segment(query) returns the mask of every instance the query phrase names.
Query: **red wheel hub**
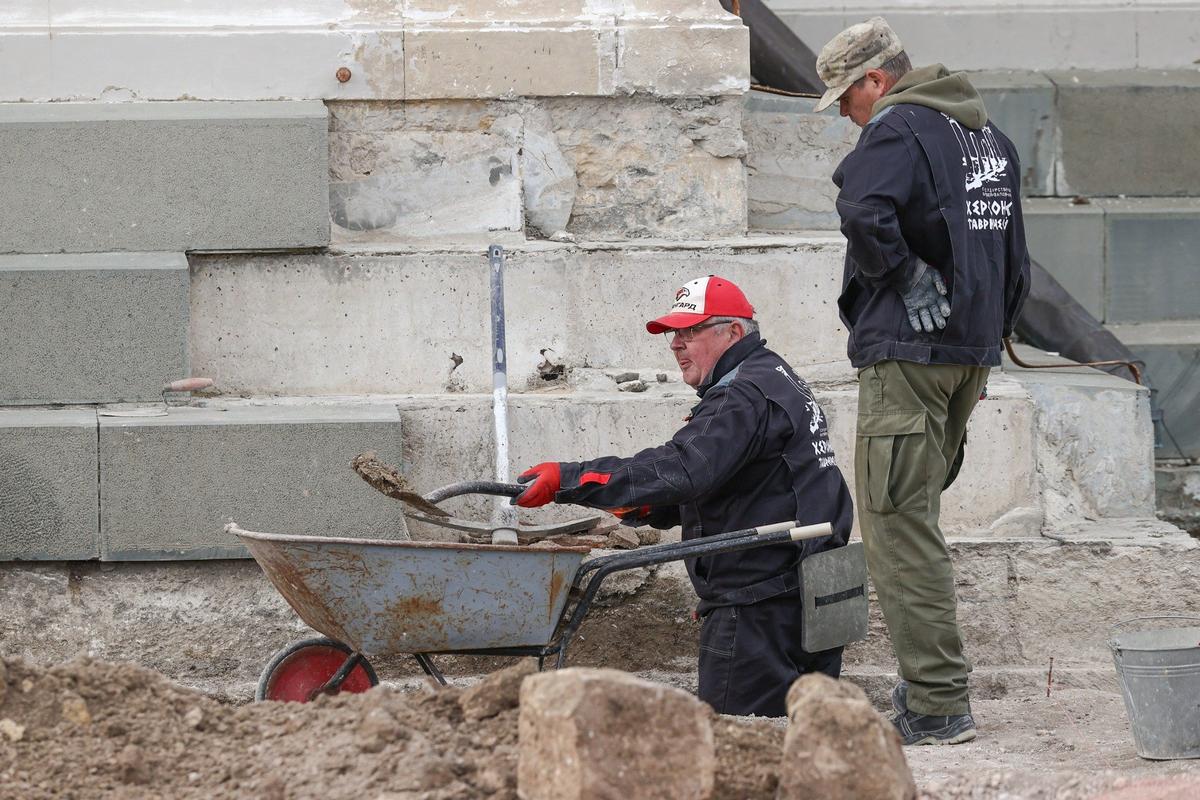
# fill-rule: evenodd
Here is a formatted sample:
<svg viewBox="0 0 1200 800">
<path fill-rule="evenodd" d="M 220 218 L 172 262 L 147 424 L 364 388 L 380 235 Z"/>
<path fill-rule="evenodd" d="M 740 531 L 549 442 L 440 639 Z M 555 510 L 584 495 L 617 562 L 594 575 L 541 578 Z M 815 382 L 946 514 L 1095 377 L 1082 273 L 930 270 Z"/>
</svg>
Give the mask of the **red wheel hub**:
<svg viewBox="0 0 1200 800">
<path fill-rule="evenodd" d="M 286 657 L 273 669 L 268 682 L 265 700 L 308 702 L 311 694 L 325 684 L 347 660 L 348 654 L 336 648 L 322 645 L 311 645 L 300 648 Z M 355 666 L 341 685 L 334 693 L 361 693 L 371 689 L 373 682 L 361 663 Z"/>
</svg>

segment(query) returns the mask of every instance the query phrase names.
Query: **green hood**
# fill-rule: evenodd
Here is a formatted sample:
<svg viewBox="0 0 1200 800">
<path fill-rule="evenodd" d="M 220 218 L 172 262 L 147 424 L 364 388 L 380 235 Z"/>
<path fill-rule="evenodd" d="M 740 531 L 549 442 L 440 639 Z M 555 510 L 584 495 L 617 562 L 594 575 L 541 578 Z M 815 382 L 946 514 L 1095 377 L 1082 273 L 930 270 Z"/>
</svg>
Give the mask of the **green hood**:
<svg viewBox="0 0 1200 800">
<path fill-rule="evenodd" d="M 986 123 L 988 118 L 985 106 L 978 92 L 962 72 L 950 73 L 941 63 L 909 71 L 871 108 L 873 117 L 885 108 L 899 104 L 913 104 L 928 107 L 952 117 L 961 124 L 972 129 L 981 129 Z"/>
</svg>

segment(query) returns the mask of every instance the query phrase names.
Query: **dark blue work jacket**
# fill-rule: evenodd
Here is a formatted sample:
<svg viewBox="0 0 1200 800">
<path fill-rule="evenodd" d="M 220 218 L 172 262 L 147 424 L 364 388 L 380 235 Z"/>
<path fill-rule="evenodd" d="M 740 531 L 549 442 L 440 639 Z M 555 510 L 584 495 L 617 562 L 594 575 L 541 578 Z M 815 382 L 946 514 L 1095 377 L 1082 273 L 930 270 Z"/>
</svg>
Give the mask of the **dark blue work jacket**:
<svg viewBox="0 0 1200 800">
<path fill-rule="evenodd" d="M 731 347 L 719 359 L 708 382 L 699 388 L 700 399 L 688 421 L 666 444 L 641 451 L 630 458 L 609 457 L 560 464 L 562 487 L 555 500 L 602 508 L 651 506 L 650 513 L 642 522 L 666 529 L 680 523 L 684 540 L 791 520 L 806 524 L 832 522 L 834 536 L 802 542 L 781 544 L 688 560 L 686 565 L 703 610 L 717 606 L 744 605 L 798 591 L 797 565 L 804 555 L 846 544 L 852 526 L 852 500 L 829 443 L 827 421 L 809 389 L 784 360 L 766 347 L 759 335 L 752 333 Z"/>
<path fill-rule="evenodd" d="M 837 206 L 848 245 L 839 311 L 850 332 L 848 350 L 852 365 L 861 368 L 889 358 L 924 363 L 999 366 L 1002 337 L 1010 335 L 1029 287 L 1029 267 L 1019 195 L 1020 171 L 1017 153 L 1010 140 L 989 122 L 981 129 L 969 129 L 948 115 L 922 105 L 902 104 L 883 109 L 864 129 L 855 148 L 836 169 L 833 179 L 840 190 Z M 926 334 L 912 330 L 898 289 L 907 285 L 918 257 L 939 270 L 947 282 L 952 310 L 945 329 Z"/>
</svg>

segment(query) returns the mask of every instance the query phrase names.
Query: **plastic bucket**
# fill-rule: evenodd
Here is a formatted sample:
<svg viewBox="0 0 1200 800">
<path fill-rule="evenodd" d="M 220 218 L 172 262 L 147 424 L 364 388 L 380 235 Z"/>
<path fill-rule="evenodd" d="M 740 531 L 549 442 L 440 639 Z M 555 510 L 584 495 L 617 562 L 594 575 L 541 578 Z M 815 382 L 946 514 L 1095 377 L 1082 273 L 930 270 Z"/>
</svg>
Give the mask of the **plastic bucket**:
<svg viewBox="0 0 1200 800">
<path fill-rule="evenodd" d="M 1137 753 L 1142 758 L 1158 760 L 1200 758 L 1200 617 L 1184 616 L 1151 616 L 1131 619 L 1115 625 L 1108 643 L 1113 653 L 1118 680 L 1127 710 Z M 1119 630 L 1132 624 L 1163 620 L 1194 622 L 1197 626 L 1139 630 Z"/>
</svg>

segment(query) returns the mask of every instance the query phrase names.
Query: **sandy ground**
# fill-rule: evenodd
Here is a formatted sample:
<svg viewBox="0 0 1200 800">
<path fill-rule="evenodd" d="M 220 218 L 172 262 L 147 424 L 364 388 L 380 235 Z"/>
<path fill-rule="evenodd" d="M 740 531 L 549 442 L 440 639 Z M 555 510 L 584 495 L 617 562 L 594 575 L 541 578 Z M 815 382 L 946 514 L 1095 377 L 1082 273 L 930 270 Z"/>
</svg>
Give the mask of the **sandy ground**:
<svg viewBox="0 0 1200 800">
<path fill-rule="evenodd" d="M 0 678 L 0 798 L 119 798 L 262 797 L 280 800 L 366 796 L 399 800 L 422 798 L 514 798 L 517 749 L 515 693 L 510 686 L 486 689 L 513 697 L 486 719 L 464 717 L 464 688 L 435 689 L 420 680 L 407 679 L 360 695 L 344 695 L 307 705 L 272 703 L 235 705 L 171 683 L 156 673 L 137 667 L 82 660 L 44 668 L 9 658 Z M 1097 689 L 1055 688 L 1048 699 L 1044 690 L 975 701 L 980 738 L 960 746 L 910 748 L 905 751 L 923 800 L 1085 800 L 1178 800 L 1200 797 L 1200 761 L 1145 761 L 1136 755 L 1120 695 Z M 767 800 L 773 796 L 784 731 L 781 721 L 722 718 L 717 720 L 718 778 L 715 800 Z M 681 673 L 649 673 L 644 676 L 686 687 L 692 677 Z"/>
</svg>

